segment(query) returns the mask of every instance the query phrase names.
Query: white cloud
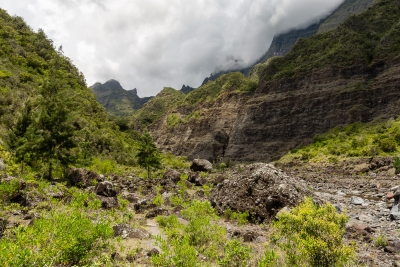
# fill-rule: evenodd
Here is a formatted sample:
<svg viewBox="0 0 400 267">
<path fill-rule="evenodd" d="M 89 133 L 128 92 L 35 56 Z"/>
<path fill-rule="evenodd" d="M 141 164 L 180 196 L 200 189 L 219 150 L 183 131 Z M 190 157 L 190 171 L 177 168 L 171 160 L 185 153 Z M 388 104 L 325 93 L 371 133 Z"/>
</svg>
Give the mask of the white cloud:
<svg viewBox="0 0 400 267">
<path fill-rule="evenodd" d="M 179 89 L 183 83 L 195 87 L 199 86 L 205 77 L 218 68 L 225 69 L 235 65 L 245 66 L 251 64 L 265 53 L 274 35 L 289 29 L 307 25 L 326 15 L 344 0 L 194 0 L 190 1 L 170 0 L 115 0 L 3 0 L 0 6 L 11 14 L 23 17 L 34 30 L 42 28 L 58 47 L 62 44 L 64 52 L 85 75 L 89 85 L 98 82 L 104 82 L 112 78 L 120 81 L 123 87 L 127 89 L 137 88 L 140 96 L 154 95 L 166 85 Z"/>
</svg>

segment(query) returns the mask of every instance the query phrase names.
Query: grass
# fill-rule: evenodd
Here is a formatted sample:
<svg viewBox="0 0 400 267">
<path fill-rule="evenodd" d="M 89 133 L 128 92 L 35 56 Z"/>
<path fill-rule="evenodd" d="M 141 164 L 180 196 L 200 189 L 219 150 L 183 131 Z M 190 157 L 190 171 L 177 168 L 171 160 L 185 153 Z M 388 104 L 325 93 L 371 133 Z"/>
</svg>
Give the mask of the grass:
<svg viewBox="0 0 400 267">
<path fill-rule="evenodd" d="M 313 138 L 313 142 L 308 146 L 299 149 L 295 149 L 278 160 L 283 163 L 292 161 L 315 162 L 325 162 L 336 163 L 344 158 L 359 157 L 390 156 L 397 156 L 400 148 L 400 118 L 383 121 L 376 121 L 368 123 L 356 123 L 345 126 L 339 126 L 321 135 L 317 135 Z"/>
</svg>

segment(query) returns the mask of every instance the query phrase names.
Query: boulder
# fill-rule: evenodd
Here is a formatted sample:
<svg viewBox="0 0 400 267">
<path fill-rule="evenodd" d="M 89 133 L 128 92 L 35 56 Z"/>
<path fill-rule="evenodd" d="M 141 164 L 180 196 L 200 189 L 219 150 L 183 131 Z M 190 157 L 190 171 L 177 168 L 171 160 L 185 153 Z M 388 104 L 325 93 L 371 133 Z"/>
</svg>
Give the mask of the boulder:
<svg viewBox="0 0 400 267">
<path fill-rule="evenodd" d="M 219 213 L 223 214 L 228 208 L 233 211 L 243 212 L 248 211 L 250 216 L 249 219 L 253 222 L 270 222 L 283 207 L 292 207 L 301 202 L 306 195 L 312 195 L 312 193 L 307 187 L 305 183 L 296 177 L 289 176 L 283 172 L 277 169 L 272 164 L 257 163 L 247 166 L 241 173 L 233 174 L 228 181 L 227 179 L 212 190 L 209 200 Z"/>
<path fill-rule="evenodd" d="M 147 218 L 154 218 L 160 215 L 163 215 L 168 216 L 169 214 L 168 210 L 161 208 L 158 208 L 154 209 L 148 212 L 145 216 Z"/>
<path fill-rule="evenodd" d="M 6 166 L 3 159 L 1 157 L 0 160 L 0 171 L 2 171 L 6 170 Z"/>
<path fill-rule="evenodd" d="M 361 205 L 365 202 L 364 201 L 362 198 L 354 196 L 352 196 L 350 202 L 351 204 L 356 205 Z"/>
<path fill-rule="evenodd" d="M 201 177 L 200 172 L 193 172 L 189 174 L 188 181 L 196 185 L 197 186 L 202 186 L 206 184 L 207 182 L 207 180 L 206 179 Z"/>
<path fill-rule="evenodd" d="M 167 183 L 171 181 L 171 182 L 175 183 L 175 184 L 179 182 L 180 180 L 181 173 L 175 170 L 169 170 L 164 174 L 163 179 L 164 180 L 163 182 Z"/>
<path fill-rule="evenodd" d="M 96 172 L 87 170 L 83 168 L 70 168 L 67 173 L 66 178 L 70 186 L 75 186 L 81 188 L 86 188 L 90 186 L 92 186 L 94 181 L 99 182 L 103 181 L 103 180 Z"/>
<path fill-rule="evenodd" d="M 202 159 L 194 159 L 190 168 L 192 171 L 197 172 L 211 172 L 212 170 L 212 165 L 208 160 Z"/>
<path fill-rule="evenodd" d="M 101 195 L 97 195 L 97 197 L 102 203 L 102 208 L 107 209 L 115 208 L 119 207 L 119 203 L 117 197 L 106 197 Z"/>
<path fill-rule="evenodd" d="M 115 197 L 117 194 L 116 190 L 115 190 L 112 182 L 106 181 L 105 182 L 101 182 L 97 184 L 95 188 L 95 192 L 97 195 L 101 195 L 107 197 Z"/>
<path fill-rule="evenodd" d="M 400 192 L 398 188 L 394 195 L 393 194 L 394 202 L 394 203 L 391 210 L 390 215 L 391 219 L 394 220 L 400 220 Z"/>
</svg>

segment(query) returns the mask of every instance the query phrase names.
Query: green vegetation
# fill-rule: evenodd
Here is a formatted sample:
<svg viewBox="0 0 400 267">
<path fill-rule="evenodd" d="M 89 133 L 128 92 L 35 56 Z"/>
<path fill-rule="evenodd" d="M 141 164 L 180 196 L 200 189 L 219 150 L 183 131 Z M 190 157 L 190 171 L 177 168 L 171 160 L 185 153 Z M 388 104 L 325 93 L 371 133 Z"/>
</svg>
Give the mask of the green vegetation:
<svg viewBox="0 0 400 267">
<path fill-rule="evenodd" d="M 322 69 L 328 65 L 337 69 L 349 67 L 354 67 L 358 68 L 371 66 L 377 63 L 399 57 L 400 47 L 397 42 L 400 40 L 400 8 L 397 1 L 387 0 L 383 0 L 378 2 L 364 12 L 357 16 L 352 16 L 336 29 L 322 34 L 318 34 L 313 36 L 308 39 L 299 39 L 288 54 L 284 57 L 277 57 L 272 60 L 269 65 L 264 71 L 262 77 L 267 80 L 279 78 L 285 79 L 309 73 L 313 70 Z"/>
<path fill-rule="evenodd" d="M 136 123 L 140 124 L 134 127 L 146 128 L 164 115 L 168 110 L 172 110 L 179 102 L 183 100 L 186 96 L 185 94 L 179 91 L 172 88 L 166 87 L 159 93 L 153 98 L 149 101 L 136 113 L 130 118 L 134 124 Z"/>
<path fill-rule="evenodd" d="M 272 224 L 276 231 L 273 238 L 275 243 L 285 254 L 285 261 L 288 266 L 313 266 L 317 267 L 340 266 L 346 266 L 355 258 L 355 249 L 354 245 L 343 244 L 342 239 L 345 232 L 345 227 L 348 220 L 347 216 L 343 214 L 338 214 L 334 206 L 330 204 L 326 204 L 319 206 L 313 202 L 312 198 L 305 198 L 304 203 L 294 208 L 289 212 L 283 211 L 278 214 L 278 220 Z"/>
<path fill-rule="evenodd" d="M 151 178 L 151 170 L 153 169 L 157 169 L 161 168 L 161 162 L 160 153 L 154 143 L 153 139 L 150 134 L 149 132 L 145 132 L 138 143 L 139 149 L 138 147 L 138 152 L 137 156 L 139 165 L 147 170 L 148 178 Z"/>
<path fill-rule="evenodd" d="M 249 216 L 249 212 L 248 211 L 242 212 L 237 212 L 233 211 L 228 208 L 228 209 L 224 211 L 224 217 L 229 220 L 235 220 L 237 221 L 239 225 L 243 225 L 248 223 Z"/>
<path fill-rule="evenodd" d="M 374 242 L 375 246 L 380 247 L 386 247 L 388 244 L 388 240 L 387 236 L 383 235 L 380 235 L 374 239 Z"/>
<path fill-rule="evenodd" d="M 400 117 L 395 120 L 391 119 L 386 121 L 363 123 L 356 123 L 345 126 L 340 126 L 333 129 L 324 134 L 315 136 L 311 145 L 303 148 L 294 150 L 280 159 L 279 162 L 287 162 L 295 160 L 314 162 L 328 162 L 335 163 L 344 158 L 349 157 L 391 156 L 396 156 L 400 147 Z"/>
</svg>

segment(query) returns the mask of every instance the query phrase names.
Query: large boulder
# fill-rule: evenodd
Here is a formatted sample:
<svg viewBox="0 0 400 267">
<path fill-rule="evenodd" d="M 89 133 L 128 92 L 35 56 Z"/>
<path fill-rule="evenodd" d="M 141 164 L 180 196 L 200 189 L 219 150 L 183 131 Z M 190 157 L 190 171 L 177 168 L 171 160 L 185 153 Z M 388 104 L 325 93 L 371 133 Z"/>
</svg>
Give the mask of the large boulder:
<svg viewBox="0 0 400 267">
<path fill-rule="evenodd" d="M 270 164 L 257 163 L 249 166 L 241 172 L 233 175 L 229 180 L 225 180 L 216 187 L 211 193 L 209 198 L 212 204 L 221 215 L 228 209 L 235 211 L 243 212 L 248 211 L 250 216 L 250 220 L 254 222 L 269 222 L 283 207 L 291 207 L 296 205 L 303 200 L 304 196 L 312 194 L 305 183 L 301 182 L 299 178 L 289 176 L 276 168 Z"/>
<path fill-rule="evenodd" d="M 97 184 L 95 188 L 95 192 L 97 195 L 101 195 L 107 197 L 114 197 L 117 195 L 117 191 L 114 188 L 113 182 L 105 181 Z"/>
<path fill-rule="evenodd" d="M 190 168 L 192 171 L 197 172 L 195 171 L 204 172 L 211 172 L 212 170 L 212 165 L 208 160 L 204 159 L 194 159 Z"/>
<path fill-rule="evenodd" d="M 71 186 L 75 186 L 81 188 L 86 188 L 92 186 L 94 181 L 99 182 L 103 181 L 102 177 L 95 172 L 93 171 L 87 170 L 83 168 L 72 168 L 68 170 L 66 177 L 68 181 Z"/>
<path fill-rule="evenodd" d="M 167 170 L 164 175 L 161 183 L 164 184 L 171 182 L 175 184 L 179 182 L 180 180 L 181 173 L 175 170 Z"/>
</svg>

